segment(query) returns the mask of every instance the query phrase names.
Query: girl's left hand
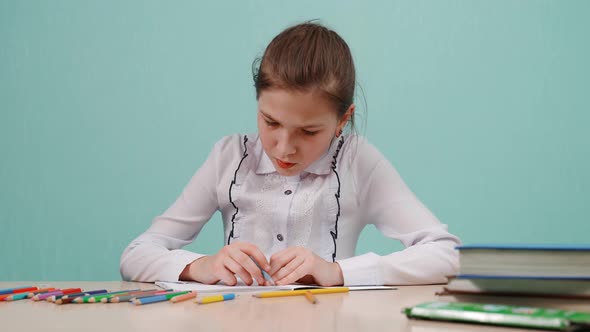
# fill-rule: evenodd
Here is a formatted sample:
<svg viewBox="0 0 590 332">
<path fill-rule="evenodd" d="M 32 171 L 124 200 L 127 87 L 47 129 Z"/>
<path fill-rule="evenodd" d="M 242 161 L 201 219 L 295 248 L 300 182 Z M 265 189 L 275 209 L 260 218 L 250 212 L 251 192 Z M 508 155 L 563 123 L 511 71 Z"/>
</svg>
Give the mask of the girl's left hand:
<svg viewBox="0 0 590 332">
<path fill-rule="evenodd" d="M 338 263 L 328 262 L 307 249 L 302 247 L 290 247 L 274 254 L 270 259 L 270 269 L 269 273 L 277 285 L 282 285 L 291 284 L 295 282 L 310 283 L 314 283 L 323 286 L 334 286 L 343 284 L 343 278 L 341 269 Z"/>
</svg>

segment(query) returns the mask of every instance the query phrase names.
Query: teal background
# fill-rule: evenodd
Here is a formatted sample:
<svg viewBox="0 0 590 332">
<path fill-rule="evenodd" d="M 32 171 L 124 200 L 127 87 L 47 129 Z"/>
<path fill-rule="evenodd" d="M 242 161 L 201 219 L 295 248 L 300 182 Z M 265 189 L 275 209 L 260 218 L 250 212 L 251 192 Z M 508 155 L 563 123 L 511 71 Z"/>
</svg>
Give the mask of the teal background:
<svg viewBox="0 0 590 332">
<path fill-rule="evenodd" d="M 318 18 L 348 41 L 356 61 L 359 82 L 367 99 L 366 108 L 359 90 L 358 101 L 362 132 L 389 158 L 418 197 L 466 243 L 588 243 L 590 206 L 590 133 L 590 63 L 590 1 L 72 1 L 0 1 L 0 280 L 111 280 L 119 278 L 119 258 L 124 247 L 172 203 L 220 137 L 237 132 L 255 132 L 256 105 L 250 68 L 272 37 L 291 24 Z M 217 214 L 189 249 L 212 254 L 223 245 L 221 221 Z M 370 226 L 362 235 L 357 252 L 373 251 L 382 254 L 402 248 Z"/>
</svg>

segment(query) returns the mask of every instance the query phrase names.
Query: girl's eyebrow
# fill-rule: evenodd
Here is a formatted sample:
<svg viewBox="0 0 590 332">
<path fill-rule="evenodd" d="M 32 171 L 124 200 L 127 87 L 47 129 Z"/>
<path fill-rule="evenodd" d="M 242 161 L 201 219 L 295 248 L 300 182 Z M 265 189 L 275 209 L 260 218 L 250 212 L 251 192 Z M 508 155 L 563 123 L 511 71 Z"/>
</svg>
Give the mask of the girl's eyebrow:
<svg viewBox="0 0 590 332">
<path fill-rule="evenodd" d="M 266 116 L 267 120 L 280 124 L 280 122 L 276 120 L 269 115 L 264 112 L 263 110 L 259 109 L 260 113 L 262 113 L 265 118 Z M 300 128 L 308 129 L 324 127 L 324 125 L 322 124 L 310 124 L 312 125 L 307 125 Z"/>
</svg>

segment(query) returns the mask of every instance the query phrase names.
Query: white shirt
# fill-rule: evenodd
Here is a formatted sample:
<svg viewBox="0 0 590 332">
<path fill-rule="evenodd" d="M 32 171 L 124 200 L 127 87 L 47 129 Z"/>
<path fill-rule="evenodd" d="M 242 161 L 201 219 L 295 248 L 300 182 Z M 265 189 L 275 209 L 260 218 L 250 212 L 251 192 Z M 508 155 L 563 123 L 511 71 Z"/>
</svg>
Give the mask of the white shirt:
<svg viewBox="0 0 590 332">
<path fill-rule="evenodd" d="M 225 244 L 237 241 L 255 243 L 269 259 L 274 253 L 291 246 L 304 246 L 326 260 L 339 262 L 346 285 L 393 285 L 439 283 L 446 282 L 446 277 L 458 273 L 458 252 L 454 248 L 460 242 L 413 194 L 387 159 L 361 136 L 343 136 L 333 141 L 328 152 L 299 175 L 288 177 L 278 175 L 269 157 L 264 153 L 258 135 L 234 135 L 222 138 L 216 143 L 207 160 L 195 174 L 174 204 L 161 215 L 155 218 L 150 228 L 130 243 L 122 254 L 120 268 L 123 279 L 136 281 L 177 280 L 186 265 L 205 255 L 180 249 L 195 239 L 204 225 L 217 210 L 221 211 L 224 224 Z M 372 223 L 386 236 L 400 241 L 407 247 L 403 250 L 382 257 L 372 252 L 354 257 L 357 240 L 364 227 Z"/>
</svg>

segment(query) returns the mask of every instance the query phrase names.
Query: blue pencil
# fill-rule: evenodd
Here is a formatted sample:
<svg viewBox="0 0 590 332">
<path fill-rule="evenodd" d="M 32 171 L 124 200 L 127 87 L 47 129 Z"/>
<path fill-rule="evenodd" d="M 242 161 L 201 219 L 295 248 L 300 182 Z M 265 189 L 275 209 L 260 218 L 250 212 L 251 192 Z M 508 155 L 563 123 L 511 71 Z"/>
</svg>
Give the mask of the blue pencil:
<svg viewBox="0 0 590 332">
<path fill-rule="evenodd" d="M 19 287 L 3 289 L 0 289 L 0 295 L 11 294 L 16 290 L 27 288 L 31 288 L 33 286 L 21 286 Z"/>
</svg>

